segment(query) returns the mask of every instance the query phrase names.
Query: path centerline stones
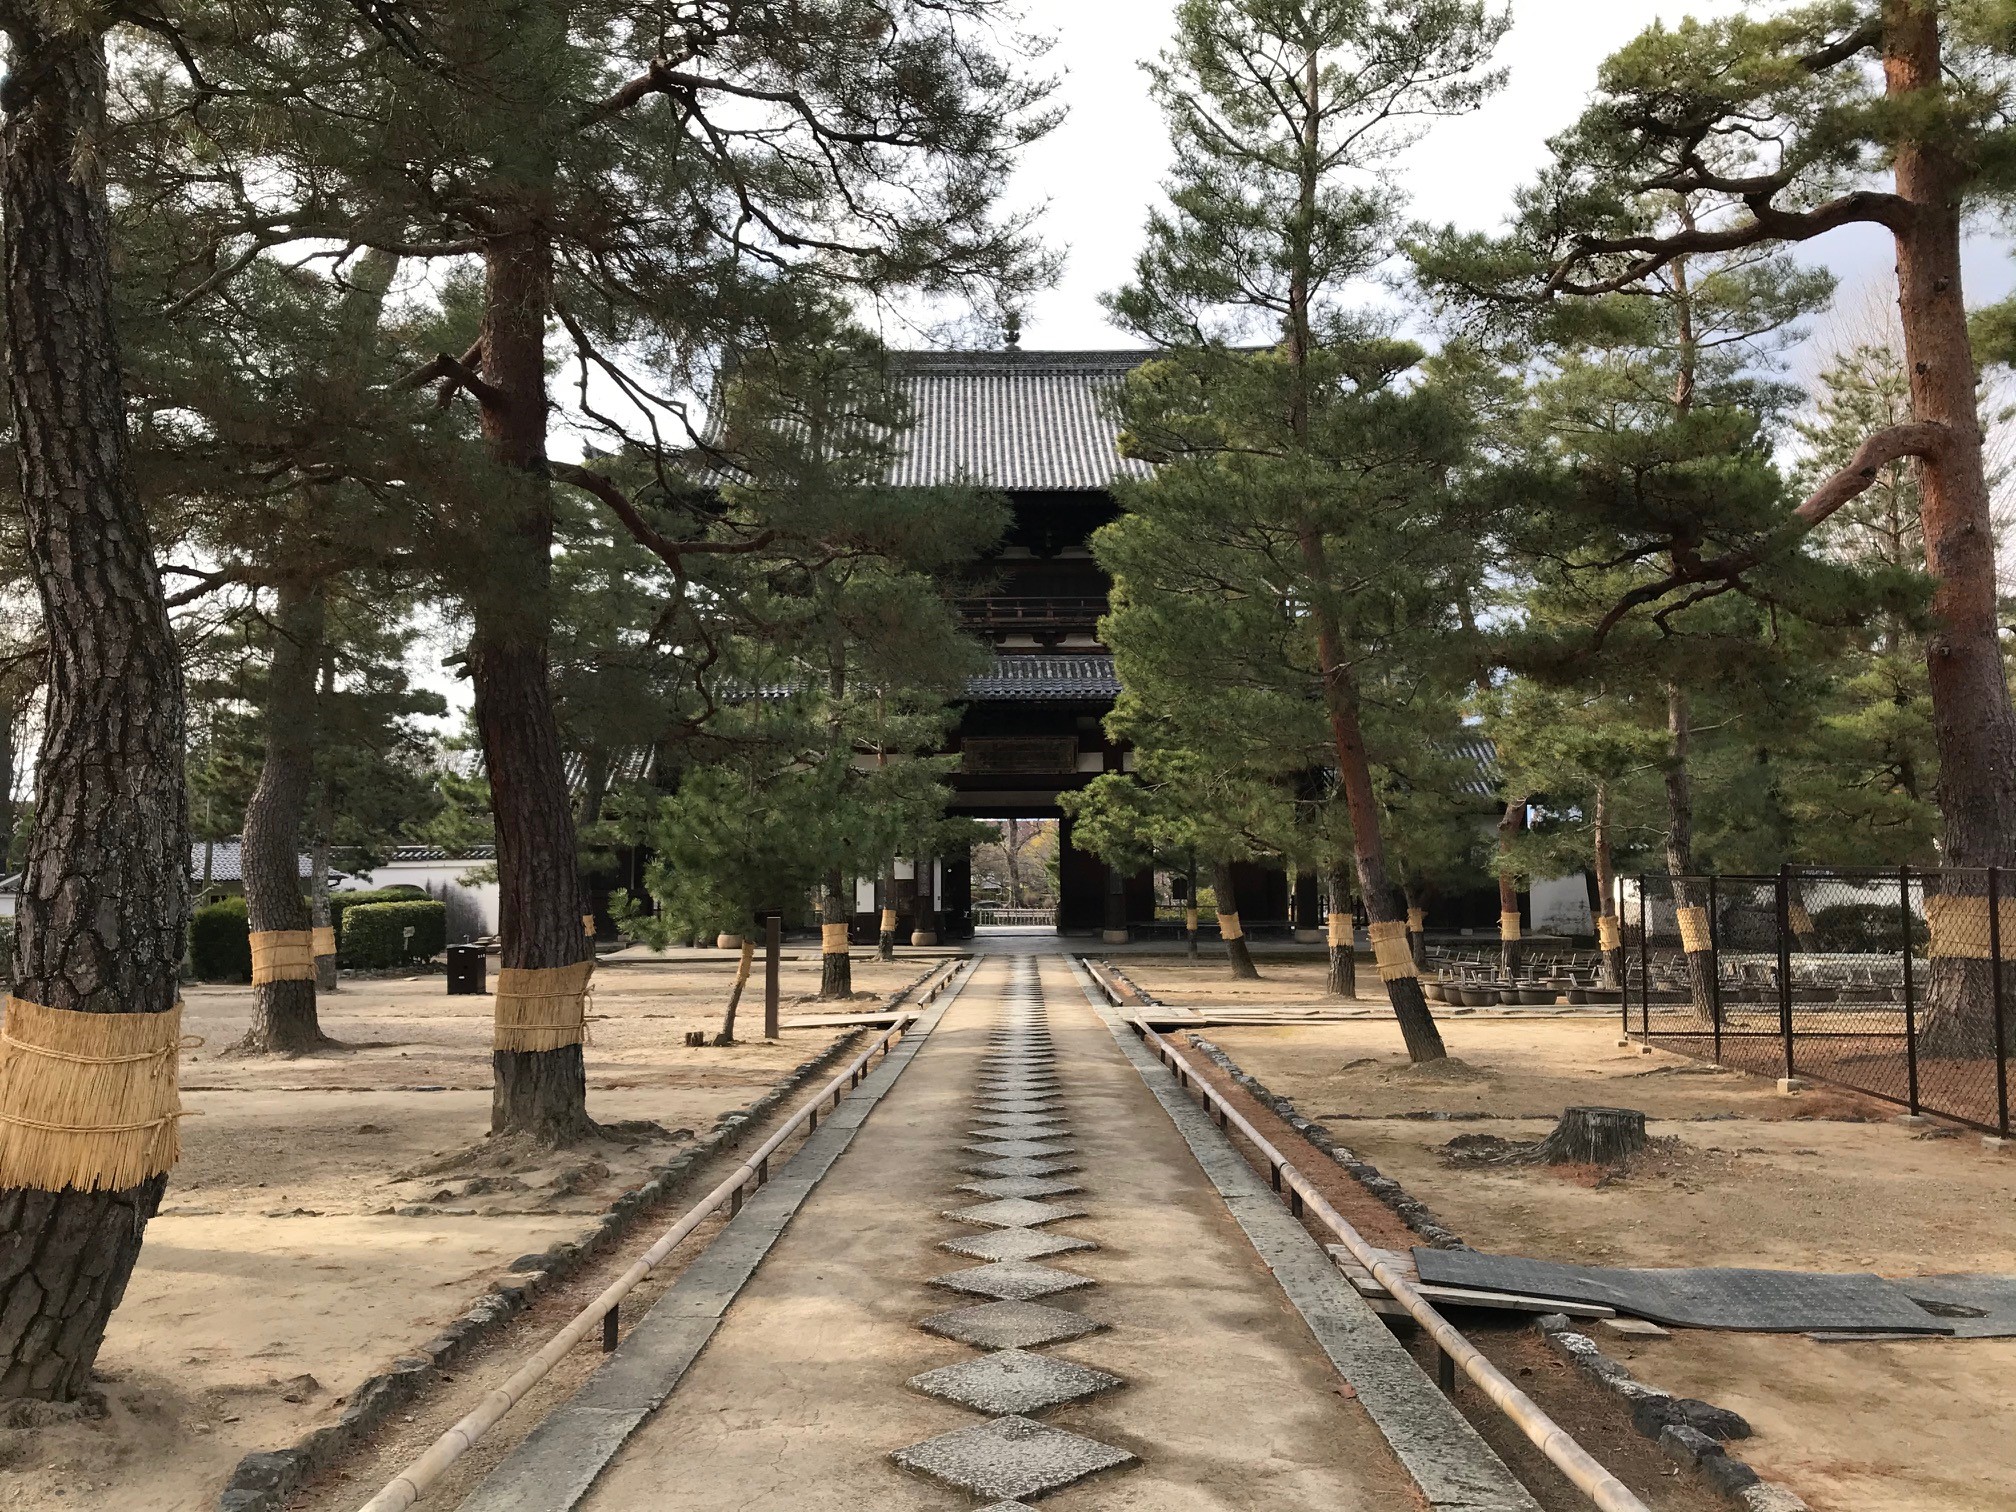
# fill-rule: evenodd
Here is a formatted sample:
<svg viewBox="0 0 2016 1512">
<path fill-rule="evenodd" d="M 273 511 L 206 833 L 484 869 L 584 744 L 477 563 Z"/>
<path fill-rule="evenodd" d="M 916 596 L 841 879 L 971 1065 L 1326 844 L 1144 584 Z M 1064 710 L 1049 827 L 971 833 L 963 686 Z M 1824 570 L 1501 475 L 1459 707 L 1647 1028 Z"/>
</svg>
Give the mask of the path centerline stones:
<svg viewBox="0 0 2016 1512">
<path fill-rule="evenodd" d="M 916 1326 L 986 1351 L 976 1358 L 919 1374 L 908 1381 L 910 1388 L 988 1415 L 990 1419 L 895 1450 L 889 1457 L 906 1469 L 993 1503 L 980 1512 L 1005 1512 L 1098 1473 L 1138 1463 L 1131 1452 L 1047 1425 L 1030 1415 L 1124 1385 L 1116 1375 L 1033 1351 L 1042 1346 L 1092 1334 L 1105 1327 L 1094 1314 L 1049 1306 L 1039 1298 L 1094 1289 L 1096 1277 L 1037 1261 L 1052 1256 L 1097 1250 L 1092 1242 L 1049 1227 L 1090 1214 L 1089 1208 L 1043 1200 L 1085 1192 L 1081 1181 L 1056 1178 L 1078 1170 L 1043 999 L 1032 960 L 1016 958 L 976 1086 L 974 1124 L 962 1149 L 984 1158 L 964 1168 L 982 1179 L 959 1183 L 955 1191 L 993 1199 L 944 1211 L 944 1218 L 987 1232 L 941 1240 L 940 1248 L 988 1263 L 934 1277 L 933 1286 L 995 1300 L 931 1314 Z"/>
</svg>

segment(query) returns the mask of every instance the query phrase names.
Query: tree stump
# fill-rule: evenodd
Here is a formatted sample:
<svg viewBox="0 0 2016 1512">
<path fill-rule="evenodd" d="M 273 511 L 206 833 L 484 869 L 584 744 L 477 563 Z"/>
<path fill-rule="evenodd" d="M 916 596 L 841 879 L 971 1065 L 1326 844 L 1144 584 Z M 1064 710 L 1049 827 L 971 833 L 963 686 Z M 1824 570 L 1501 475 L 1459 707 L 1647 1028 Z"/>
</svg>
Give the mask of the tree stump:
<svg viewBox="0 0 2016 1512">
<path fill-rule="evenodd" d="M 1640 1110 L 1586 1106 L 1566 1108 L 1554 1131 L 1541 1142 L 1536 1153 L 1541 1163 L 1615 1165 L 1647 1147 L 1646 1114 Z"/>
</svg>

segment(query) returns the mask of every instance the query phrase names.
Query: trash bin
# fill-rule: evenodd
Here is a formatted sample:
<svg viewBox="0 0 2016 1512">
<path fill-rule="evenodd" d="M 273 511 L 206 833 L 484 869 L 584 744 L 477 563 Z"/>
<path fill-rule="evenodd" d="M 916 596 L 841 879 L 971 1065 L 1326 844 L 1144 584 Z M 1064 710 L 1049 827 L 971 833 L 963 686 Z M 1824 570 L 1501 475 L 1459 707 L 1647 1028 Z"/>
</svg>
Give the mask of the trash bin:
<svg viewBox="0 0 2016 1512">
<path fill-rule="evenodd" d="M 451 945 L 447 949 L 447 992 L 451 995 L 482 995 L 486 993 L 486 952 L 480 945 Z"/>
</svg>

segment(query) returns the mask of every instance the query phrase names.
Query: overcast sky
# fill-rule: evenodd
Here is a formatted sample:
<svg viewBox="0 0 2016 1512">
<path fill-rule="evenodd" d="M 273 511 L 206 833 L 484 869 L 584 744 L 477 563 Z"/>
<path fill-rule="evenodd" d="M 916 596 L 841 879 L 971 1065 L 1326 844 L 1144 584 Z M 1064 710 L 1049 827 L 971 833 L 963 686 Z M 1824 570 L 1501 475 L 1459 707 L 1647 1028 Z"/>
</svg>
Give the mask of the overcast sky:
<svg viewBox="0 0 2016 1512">
<path fill-rule="evenodd" d="M 1164 47 L 1172 25 L 1173 0 L 1024 0 L 1031 27 L 1057 39 L 1047 63 L 1061 78 L 1060 99 L 1070 112 L 1062 126 L 1030 151 L 1014 192 L 1022 204 L 1048 200 L 1044 234 L 1068 259 L 1061 283 L 1033 301 L 1025 316 L 1023 346 L 1030 348 L 1100 347 L 1131 344 L 1106 321 L 1098 296 L 1126 281 L 1143 226 L 1168 164 L 1168 139 L 1138 64 Z M 1739 7 L 1722 0 L 1673 5 L 1645 0 L 1513 0 L 1514 25 L 1498 56 L 1510 75 L 1503 90 L 1475 115 L 1438 124 L 1406 159 L 1402 172 L 1415 217 L 1485 230 L 1500 224 L 1516 186 L 1531 178 L 1544 159 L 1546 138 L 1572 122 L 1590 92 L 1599 62 L 1654 21 L 1726 13 Z M 1849 301 L 1892 270 L 1888 235 L 1873 227 L 1845 228 L 1809 245 L 1804 254 L 1835 269 Z M 2016 282 L 2004 243 L 1980 236 L 1971 243 L 1965 273 L 1970 305 L 2001 298 Z"/>
</svg>

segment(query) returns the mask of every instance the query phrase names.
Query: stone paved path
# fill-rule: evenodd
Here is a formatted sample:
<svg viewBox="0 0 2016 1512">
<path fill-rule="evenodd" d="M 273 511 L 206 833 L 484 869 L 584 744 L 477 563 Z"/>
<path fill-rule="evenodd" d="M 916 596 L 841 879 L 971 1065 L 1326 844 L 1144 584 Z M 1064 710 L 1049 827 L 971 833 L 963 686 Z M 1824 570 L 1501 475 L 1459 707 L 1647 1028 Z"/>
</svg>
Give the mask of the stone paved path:
<svg viewBox="0 0 2016 1512">
<path fill-rule="evenodd" d="M 626 1439 L 594 1450 L 609 1461 L 579 1503 L 490 1491 L 486 1503 L 530 1512 L 752 1509 L 951 1509 L 1008 1512 L 1041 1498 L 1044 1509 L 1296 1509 L 1379 1512 L 1420 1505 L 1413 1483 L 1265 1264 L 1061 957 L 1029 953 L 988 957 L 782 1234 L 669 1399 Z"/>
</svg>

